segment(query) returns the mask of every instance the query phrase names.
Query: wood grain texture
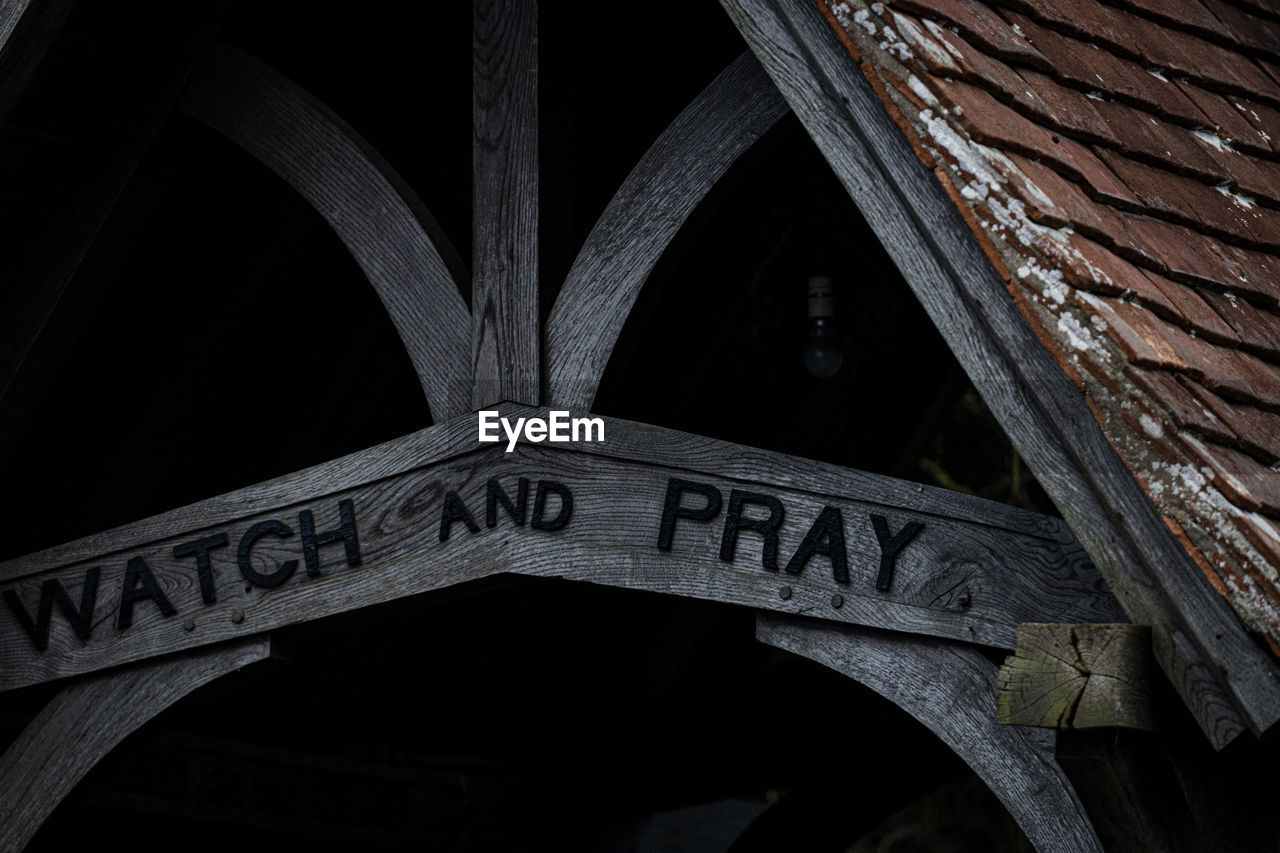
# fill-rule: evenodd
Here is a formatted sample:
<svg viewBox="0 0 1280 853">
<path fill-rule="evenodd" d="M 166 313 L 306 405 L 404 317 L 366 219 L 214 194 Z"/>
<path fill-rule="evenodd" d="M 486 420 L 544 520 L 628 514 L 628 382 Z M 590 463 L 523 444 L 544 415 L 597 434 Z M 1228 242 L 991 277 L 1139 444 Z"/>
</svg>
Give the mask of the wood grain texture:
<svg viewBox="0 0 1280 853">
<path fill-rule="evenodd" d="M 1027 623 L 1018 627 L 1016 652 L 1000 667 L 999 684 L 998 722 L 1005 724 L 1068 728 L 1116 727 L 1153 729 L 1148 668 L 1149 629 L 1131 624 L 1078 624 Z"/>
<path fill-rule="evenodd" d="M 803 461 L 608 418 L 602 444 L 520 444 L 513 453 L 476 442 L 474 417 L 465 416 L 382 447 L 0 566 L 0 591 L 14 594 L 34 617 L 45 581 L 56 577 L 77 604 L 89 569 L 98 568 L 98 589 L 90 636 L 83 640 L 55 606 L 46 651 L 38 651 L 10 606 L 0 607 L 0 690 L 18 687 L 335 614 L 504 573 L 554 577 L 697 598 L 1012 648 L 1018 623 L 1033 621 L 1113 621 L 1124 617 L 1079 545 L 1063 537 L 1060 523 L 973 498 L 808 462 L 819 474 L 810 477 Z M 237 543 L 253 525 L 274 520 L 290 528 L 288 535 L 258 538 L 251 551 L 251 566 L 263 576 L 301 559 L 301 511 L 313 512 L 317 532 L 337 528 L 339 500 L 352 501 L 362 561 L 349 567 L 342 544 L 321 546 L 318 577 L 297 568 L 277 587 L 246 584 L 237 560 Z M 549 531 L 514 524 L 499 505 L 494 528 L 485 527 L 486 482 L 494 477 L 514 501 L 520 476 L 530 479 L 529 513 L 538 481 L 557 481 L 572 491 L 573 511 L 564 529 Z M 763 536 L 744 529 L 731 560 L 721 558 L 724 521 L 733 488 L 776 496 L 784 512 L 778 536 L 779 569 L 763 567 Z M 727 507 L 707 522 L 677 521 L 669 551 L 657 547 L 666 491 L 672 476 L 712 485 Z M 827 505 L 841 513 L 850 577 L 837 581 L 830 559 L 817 555 L 794 574 L 783 569 Z M 875 589 L 880 553 L 870 514 L 883 514 L 895 532 L 913 520 L 925 527 L 899 554 L 891 589 Z M 166 617 L 151 599 L 132 607 L 132 625 L 118 626 L 128 563 L 142 557 L 174 611 Z M 193 558 L 174 556 L 174 546 L 223 533 L 229 544 L 210 553 L 216 601 L 206 605 Z M 453 521 L 446 542 L 439 538 L 449 491 L 467 507 L 478 529 Z M 505 407 L 509 417 L 530 414 L 530 409 Z M 546 516 L 556 515 L 560 499 L 551 497 Z M 682 504 L 697 508 L 701 496 L 691 495 Z M 758 504 L 746 515 L 761 517 Z"/>
<path fill-rule="evenodd" d="M 815 6 L 799 0 L 721 0 L 724 7 L 796 113 L 930 315 L 975 386 L 1095 560 L 1133 621 L 1152 625 L 1155 657 L 1212 742 L 1220 748 L 1247 727 L 1262 732 L 1280 718 L 1280 669 L 1249 639 L 1235 616 L 1161 522 L 1150 501 L 1107 442 L 1082 397 L 1035 338 L 944 190 L 921 164 Z"/>
<path fill-rule="evenodd" d="M 469 340 L 470 316 L 457 286 L 465 274 L 451 247 L 425 206 L 386 162 L 350 127 L 299 86 L 264 63 L 226 44 L 217 44 L 208 52 L 182 99 L 181 108 L 245 150 L 287 182 L 319 212 L 347 248 L 373 286 L 404 344 L 435 420 L 441 421 L 470 410 L 471 369 Z"/>
<path fill-rule="evenodd" d="M 762 614 L 757 618 L 757 638 L 764 643 L 798 654 L 859 681 L 909 713 L 954 750 L 997 795 L 1039 853 L 1102 851 L 1102 846 L 1075 791 L 1054 758 L 1054 733 L 1044 730 L 998 726 L 995 721 L 996 666 L 976 650 L 936 640 Z"/>
<path fill-rule="evenodd" d="M 74 0 L 0 0 L 0 127 L 4 126 L 14 104 L 22 94 L 49 46 L 59 31 L 67 15 L 74 4 Z"/>
<path fill-rule="evenodd" d="M 475 0 L 473 18 L 473 216 L 472 357 L 475 382 L 472 400 L 475 409 L 505 400 L 535 405 L 541 401 L 541 346 L 538 283 L 538 208 L 539 204 L 537 14 L 537 0 Z"/>
<path fill-rule="evenodd" d="M 0 852 L 16 853 L 24 848 L 45 820 L 88 771 L 124 739 L 161 712 L 205 684 L 271 656 L 271 643 L 268 637 L 254 637 L 88 676 L 66 686 L 44 707 L 0 758 Z"/>
<path fill-rule="evenodd" d="M 574 411 L 589 411 L 620 332 L 650 272 L 688 217 L 734 162 L 787 112 L 787 105 L 753 56 L 748 52 L 729 65 L 681 112 L 641 158 L 600 216 L 575 260 L 554 305 L 547 324 L 548 401 Z"/>
</svg>

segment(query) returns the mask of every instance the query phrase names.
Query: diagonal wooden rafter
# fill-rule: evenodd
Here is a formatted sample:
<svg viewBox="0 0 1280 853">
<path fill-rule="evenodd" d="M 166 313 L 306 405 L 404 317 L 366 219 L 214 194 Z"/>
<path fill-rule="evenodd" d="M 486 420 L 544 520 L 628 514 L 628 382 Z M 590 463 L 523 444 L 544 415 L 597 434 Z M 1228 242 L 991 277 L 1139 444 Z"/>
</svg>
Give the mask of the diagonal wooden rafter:
<svg viewBox="0 0 1280 853">
<path fill-rule="evenodd" d="M 182 108 L 247 151 L 291 185 L 325 218 L 365 273 L 390 316 L 411 361 L 435 420 L 444 420 L 471 409 L 470 316 L 457 286 L 466 274 L 428 210 L 392 169 L 355 131 L 304 90 L 272 68 L 235 48 L 219 44 L 209 50 L 181 101 Z"/>
<path fill-rule="evenodd" d="M 4 126 L 14 103 L 18 100 L 74 4 L 74 0 L 0 0 L 0 127 Z"/>
<path fill-rule="evenodd" d="M 1280 671 L 1247 636 L 1238 620 L 1169 532 L 1131 474 L 1107 442 L 1082 397 L 1035 338 L 956 209 L 932 175 L 924 169 L 814 5 L 803 0 L 721 0 L 734 23 L 768 71 L 891 256 L 1008 435 L 1062 511 L 1134 621 L 1151 625 L 1156 659 L 1213 744 L 1221 748 L 1247 727 L 1261 733 L 1280 719 Z"/>
<path fill-rule="evenodd" d="M 1055 733 L 1050 730 L 1000 726 L 991 712 L 996 700 L 996 665 L 976 650 L 953 643 L 763 614 L 757 618 L 757 640 L 805 657 L 859 681 L 910 713 L 966 761 L 1000 799 L 1039 853 L 1101 853 L 1103 848 L 1081 802 L 1054 755 Z"/>
<path fill-rule="evenodd" d="M 600 216 L 574 262 L 549 317 L 546 338 L 548 401 L 575 411 L 589 411 L 616 341 L 645 281 L 665 249 L 692 212 L 736 160 L 787 112 L 787 105 L 753 56 L 747 52 L 728 66 L 679 115 L 641 158 Z"/>
<path fill-rule="evenodd" d="M 558 578 L 697 598 L 1012 649 L 1018 624 L 1030 621 L 1093 622 L 1123 620 L 1123 614 L 1065 525 L 1060 520 L 951 492 L 612 418 L 601 418 L 606 441 L 551 444 L 523 441 L 512 449 L 476 442 L 476 418 L 469 414 L 361 453 L 0 565 L 0 689 L 10 689 L 257 633 L 507 573 Z M 874 515 L 898 532 L 914 522 L 924 526 L 896 558 L 891 589 L 876 587 L 885 549 Z M 776 520 L 771 559 L 757 518 L 770 506 Z M 503 404 L 506 417 L 547 417 L 547 410 Z M 745 503 L 740 530 L 729 539 L 735 504 Z M 831 546 L 794 563 L 806 543 Z M 520 511 L 493 498 L 495 487 Z M 673 481 L 697 484 L 673 494 Z"/>
<path fill-rule="evenodd" d="M 24 848 L 61 800 L 112 749 L 155 716 L 207 683 L 273 656 L 270 637 L 247 638 L 181 655 L 96 674 L 64 687 L 37 715 L 0 757 L 0 777 L 6 781 L 0 788 L 0 853 L 16 853 Z"/>
<path fill-rule="evenodd" d="M 473 15 L 473 206 L 472 359 L 475 381 L 472 401 L 476 409 L 504 400 L 536 405 L 541 401 L 541 353 L 538 284 L 538 230 L 539 194 L 537 0 L 476 0 Z"/>
</svg>

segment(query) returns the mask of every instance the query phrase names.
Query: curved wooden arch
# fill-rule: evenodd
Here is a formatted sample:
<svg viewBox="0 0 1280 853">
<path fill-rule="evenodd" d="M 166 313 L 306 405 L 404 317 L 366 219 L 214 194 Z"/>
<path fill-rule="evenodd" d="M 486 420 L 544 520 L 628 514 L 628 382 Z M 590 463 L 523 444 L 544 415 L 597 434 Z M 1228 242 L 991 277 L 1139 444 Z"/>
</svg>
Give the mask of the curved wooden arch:
<svg viewBox="0 0 1280 853">
<path fill-rule="evenodd" d="M 573 264 L 548 318 L 545 343 L 549 402 L 576 411 L 589 411 L 619 334 L 650 272 L 687 218 L 733 163 L 789 110 L 756 59 L 747 52 L 728 66 L 689 104 L 648 149 L 601 214 Z"/>
<path fill-rule="evenodd" d="M 265 635 L 102 672 L 74 682 L 63 688 L 23 730 L 0 758 L 0 853 L 15 853 L 22 850 L 61 801 L 97 763 L 130 734 L 186 696 L 214 680 L 271 657 L 271 640 Z"/>
<path fill-rule="evenodd" d="M 1248 727 L 1260 733 L 1280 719 L 1280 679 L 1269 656 L 1250 639 L 1237 618 L 1175 539 L 1098 426 L 1083 397 L 1036 338 L 944 189 L 919 160 L 815 5 L 805 0 L 720 0 L 730 17 L 809 133 L 1023 458 L 1028 461 L 1134 621 L 1152 626 L 1155 658 L 1212 743 L 1220 748 Z"/>
<path fill-rule="evenodd" d="M 1054 731 L 996 724 L 996 666 L 974 649 L 953 643 L 872 630 L 822 624 L 762 613 L 757 618 L 757 640 L 805 657 L 864 684 L 910 714 L 955 751 L 997 795 L 1039 853 L 1102 853 L 1102 845 L 1077 795 L 1054 756 Z"/>
<path fill-rule="evenodd" d="M 238 144 L 290 183 L 328 220 L 373 283 L 401 335 L 437 421 L 469 412 L 473 401 L 473 319 L 459 295 L 460 265 L 447 262 L 428 214 L 352 130 L 277 72 L 232 48 L 218 47 L 210 55 L 184 97 L 184 109 Z M 569 275 L 546 328 L 548 398 L 558 404 L 588 410 L 625 318 L 660 254 L 699 202 L 736 159 L 786 112 L 787 105 L 753 56 L 745 55 L 724 71 L 668 128 L 627 178 L 593 229 Z M 969 738 L 995 724 L 976 707 L 948 722 L 950 706 L 924 704 L 901 685 L 934 681 L 957 700 L 979 688 L 991 667 L 981 656 L 948 643 L 893 637 L 863 644 L 867 658 L 843 660 L 828 654 L 836 666 L 910 709 L 960 753 Z M 14 755 L 0 760 L 0 769 L 36 763 L 49 724 L 82 720 L 101 707 L 125 732 L 224 670 L 163 658 L 127 673 L 91 678 L 70 687 L 25 734 Z M 450 454 L 451 476 L 440 483 L 468 482 L 483 472 L 474 463 L 474 421 L 397 443 L 403 457 L 387 459 L 387 446 L 199 507 L 221 519 L 298 507 L 294 488 L 302 481 L 310 498 L 336 499 L 342 489 L 367 484 L 376 473 L 424 478 L 425 449 L 446 433 L 467 434 L 467 445 Z M 1063 814 L 1027 834 L 1043 849 L 1096 850 L 1097 842 L 1073 795 L 1037 735 L 996 730 L 989 753 L 970 750 L 969 762 L 991 774 L 1010 754 L 1021 768 L 1017 778 L 1048 783 Z M 656 561 L 637 559 L 638 547 L 610 550 L 606 561 L 599 556 L 610 543 L 589 543 L 562 562 L 579 568 L 529 571 L 588 580 L 586 569 L 601 564 L 613 573 L 600 582 L 688 595 L 696 591 L 689 572 L 664 571 Z M 751 575 L 733 600 L 758 607 L 775 598 L 797 609 L 831 600 L 828 591 L 797 582 L 780 590 L 774 580 Z M 444 584 L 413 572 L 411 585 L 381 585 L 367 565 L 348 598 L 337 601 L 337 610 Z M 53 792 L 39 796 L 51 805 L 115 742 L 108 737 L 82 768 L 65 747 L 53 751 L 67 772 L 42 772 L 31 790 Z M 521 569 L 520 547 L 490 539 L 469 549 L 476 558 L 456 573 Z M 748 36 L 793 105 L 812 95 L 787 84 L 791 66 L 803 71 L 808 59 L 796 50 L 774 55 Z M 801 115 L 818 144 L 842 140 L 829 115 Z M 1006 801 L 1014 815 L 1040 826 L 1037 805 L 1013 790 Z M 159 539 L 174 520 L 189 519 L 190 507 L 136 526 Z M 247 612 L 265 623 L 288 624 L 280 598 Z M 41 556 L 59 564 L 78 548 L 96 549 L 105 540 L 93 537 Z M 386 565 L 408 574 L 412 556 L 392 545 L 385 550 Z M 945 614 L 945 631 L 972 631 L 967 615 Z M 405 496 L 406 518 L 420 512 L 426 488 Z M 758 472 L 758 460 L 747 458 L 737 479 L 751 481 Z M 135 690 L 150 691 L 141 710 L 121 700 Z M 851 599 L 841 618 L 860 618 L 858 609 Z M 41 819 L 10 812 L 14 822 L 31 824 Z M 192 684 L 184 692 L 167 681 L 175 676 Z M 916 264 L 914 282 L 935 268 Z M 8 581 L 18 572 L 12 564 L 0 572 Z M 820 79 L 817 69 L 807 67 L 807 83 Z M 836 170 L 851 188 L 846 163 Z M 765 17 L 773 12 L 762 5 L 752 13 Z M 1074 843 L 1060 847 L 1055 831 Z M 998 627 L 1006 632 L 1023 614 Z M 714 589 L 703 597 L 727 600 Z M 670 453 L 653 463 L 671 465 Z M 538 463 L 541 453 L 519 458 Z M 924 241 L 934 255 L 939 244 Z M 660 502 L 646 497 L 650 511 Z"/>
<path fill-rule="evenodd" d="M 435 420 L 441 421 L 471 409 L 471 316 L 457 288 L 466 275 L 430 213 L 398 176 L 353 129 L 289 79 L 262 62 L 226 44 L 211 48 L 181 100 L 182 109 L 235 143 L 286 181 L 326 219 L 365 273 L 390 316 L 410 358 Z"/>
</svg>

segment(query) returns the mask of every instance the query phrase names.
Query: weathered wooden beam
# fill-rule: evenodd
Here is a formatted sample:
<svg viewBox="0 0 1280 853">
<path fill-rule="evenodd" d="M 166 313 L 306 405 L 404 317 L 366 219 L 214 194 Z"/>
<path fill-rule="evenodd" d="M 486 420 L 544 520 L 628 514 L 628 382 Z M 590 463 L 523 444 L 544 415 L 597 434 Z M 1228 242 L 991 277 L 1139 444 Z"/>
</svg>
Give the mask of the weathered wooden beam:
<svg viewBox="0 0 1280 853">
<path fill-rule="evenodd" d="M 106 72 L 114 86 L 105 96 L 114 100 L 119 123 L 103 127 L 81 141 L 78 155 L 36 219 L 32 237 L 12 269 L 12 284 L 6 288 L 4 305 L 0 307 L 0 452 L 6 451 L 65 359 L 148 207 L 150 188 L 133 186 L 187 77 L 221 19 L 224 4 L 145 4 L 132 5 L 120 15 L 139 18 L 137 42 L 112 44 Z M 154 25 L 141 36 L 142 19 Z M 47 14 L 56 14 L 55 2 Z M 156 15 L 160 5 L 168 12 Z M 45 14 L 31 8 L 27 14 Z"/>
<path fill-rule="evenodd" d="M 548 319 L 546 346 L 549 402 L 575 411 L 589 411 L 617 339 L 644 284 L 661 255 L 692 212 L 736 160 L 787 113 L 787 105 L 753 56 L 748 52 L 726 67 L 669 125 L 638 162 L 600 216 L 574 262 Z"/>
<path fill-rule="evenodd" d="M 44 707 L 0 758 L 0 853 L 16 853 L 24 848 L 45 820 L 85 774 L 126 737 L 173 704 L 209 682 L 272 656 L 271 640 L 266 636 L 248 638 L 171 657 L 166 657 L 88 676 L 66 686 Z"/>
<path fill-rule="evenodd" d="M 1146 627 L 1127 624 L 1074 624 L 1030 623 L 1018 626 L 1016 652 L 1006 659 L 1000 670 L 997 720 L 1002 724 L 1065 728 L 1117 727 L 1151 729 L 1149 658 L 1150 631 Z"/>
<path fill-rule="evenodd" d="M 10 112 L 27 85 L 74 4 L 74 0 L 0 0 L 0 128 L 5 125 Z"/>
<path fill-rule="evenodd" d="M 473 214 L 472 357 L 475 382 L 472 400 L 476 409 L 504 400 L 536 405 L 541 401 L 541 349 L 538 280 L 538 221 L 539 189 L 537 0 L 475 0 L 473 23 Z"/>
<path fill-rule="evenodd" d="M 1102 851 L 1102 847 L 1080 800 L 1054 757 L 1054 733 L 1042 729 L 999 727 L 990 712 L 996 701 L 996 667 L 976 649 L 937 640 L 827 624 L 761 613 L 757 619 L 757 640 L 810 659 L 861 682 L 910 714 L 954 750 L 997 795 L 1039 853 Z"/>
<path fill-rule="evenodd" d="M 922 165 L 816 7 L 806 0 L 722 0 L 722 4 L 891 256 L 980 393 L 1103 572 L 1116 595 L 1134 621 L 1152 626 L 1154 656 L 1213 744 L 1221 748 L 1247 727 L 1261 732 L 1280 719 L 1280 668 L 1247 637 L 1238 619 L 1163 524 L 1149 499 L 1108 443 L 1082 397 L 1033 334 L 944 190 Z"/>
<path fill-rule="evenodd" d="M 347 248 L 373 286 L 404 344 L 435 420 L 444 421 L 470 409 L 469 315 L 457 285 L 467 274 L 432 215 L 403 180 L 357 132 L 298 85 L 264 63 L 228 45 L 217 44 L 208 52 L 182 98 L 181 108 L 245 150 L 287 182 L 321 214 Z"/>
<path fill-rule="evenodd" d="M 0 566 L 0 690 L 17 687 L 302 622 L 505 573 L 559 578 L 658 592 L 1011 648 L 1018 624 L 1030 621 L 1114 621 L 1124 616 L 1061 521 L 968 496 L 621 420 L 602 418 L 604 442 L 552 443 L 521 441 L 513 449 L 476 443 L 476 417 L 468 415 L 362 453 Z M 506 405 L 506 417 L 546 417 L 546 411 Z M 876 586 L 887 565 L 893 578 L 888 590 Z M 886 542 L 875 517 L 894 535 Z"/>
</svg>

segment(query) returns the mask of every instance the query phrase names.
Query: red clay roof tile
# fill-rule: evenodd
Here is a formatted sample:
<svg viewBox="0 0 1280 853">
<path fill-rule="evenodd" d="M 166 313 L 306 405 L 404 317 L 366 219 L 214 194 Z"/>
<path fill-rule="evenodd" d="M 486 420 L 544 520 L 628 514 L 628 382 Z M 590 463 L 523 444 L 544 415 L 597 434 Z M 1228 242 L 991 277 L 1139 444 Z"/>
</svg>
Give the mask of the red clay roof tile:
<svg viewBox="0 0 1280 853">
<path fill-rule="evenodd" d="M 1241 8 L 1247 9 L 1261 16 L 1266 20 L 1280 23 L 1280 0 L 1231 0 L 1233 4 Z"/>
<path fill-rule="evenodd" d="M 1115 4 L 1175 28 L 1201 35 L 1221 41 L 1231 38 L 1230 33 L 1218 18 L 1194 0 L 1116 0 Z"/>
<path fill-rule="evenodd" d="M 1263 263 L 1260 258 L 1270 258 L 1260 253 L 1223 243 L 1187 227 L 1141 215 L 1119 213 L 1119 217 L 1148 245 L 1153 256 L 1163 262 L 1170 277 L 1187 283 L 1204 285 L 1217 290 L 1245 290 L 1270 303 L 1276 302 L 1276 288 L 1263 277 L 1251 272 L 1250 265 Z"/>
<path fill-rule="evenodd" d="M 1231 38 L 1239 44 L 1266 54 L 1273 58 L 1280 58 L 1280 39 L 1275 28 L 1252 14 L 1220 0 L 1203 0 L 1204 4 L 1228 31 Z"/>
<path fill-rule="evenodd" d="M 1107 164 L 1139 197 L 1149 212 L 1187 224 L 1202 227 L 1210 232 L 1235 242 L 1274 251 L 1280 250 L 1280 215 L 1198 181 L 1170 174 L 1101 149 L 1099 154 Z"/>
<path fill-rule="evenodd" d="M 1019 106 L 1026 112 L 1038 115 L 1047 113 L 1047 108 L 1018 74 L 1006 64 L 989 56 L 971 45 L 960 36 L 926 20 L 925 25 L 930 35 L 947 49 L 959 66 L 959 77 L 989 91 L 1001 101 Z"/>
<path fill-rule="evenodd" d="M 1186 372 L 1190 368 L 1181 352 L 1170 342 L 1166 325 L 1151 313 L 1137 306 L 1122 300 L 1079 293 L 1077 300 L 1086 311 L 1102 320 L 1108 329 L 1115 333 L 1114 339 L 1124 352 L 1130 363 L 1139 366 Z"/>
<path fill-rule="evenodd" d="M 1255 302 L 1273 308 L 1280 299 L 1280 261 L 1270 254 L 1246 249 L 1215 241 L 1207 241 L 1204 246 L 1206 252 L 1221 258 L 1223 267 L 1235 281 L 1223 289 L 1247 292 Z"/>
<path fill-rule="evenodd" d="M 1236 331 L 1212 306 L 1208 299 L 1211 292 L 1203 291 L 1174 281 L 1155 272 L 1141 271 L 1154 287 L 1159 290 L 1172 306 L 1172 311 L 1164 318 L 1181 325 L 1207 341 L 1229 347 L 1239 346 L 1241 341 Z"/>
<path fill-rule="evenodd" d="M 998 101 L 983 89 L 958 81 L 949 81 L 933 78 L 929 82 L 930 87 L 944 104 L 953 110 L 958 110 L 957 115 L 976 141 L 1036 158 L 1046 158 L 1057 161 L 1065 169 L 1075 168 L 1071 158 L 1060 149 L 1054 134 Z"/>
<path fill-rule="evenodd" d="M 1202 187 L 1212 194 L 1214 190 L 1194 180 L 1172 175 L 1167 171 L 1148 166 L 1114 152 L 1099 148 L 1096 152 L 1112 171 L 1140 200 L 1144 212 L 1181 219 L 1195 219 L 1190 212 L 1194 207 L 1185 203 L 1184 193 L 1170 192 L 1169 185 L 1174 182 Z"/>
<path fill-rule="evenodd" d="M 1249 59 L 1197 36 L 1170 28 L 1128 12 L 1084 0 L 1017 0 L 1013 5 L 1029 11 L 1031 16 L 1053 27 L 1105 46 L 1120 56 L 1134 60 L 1148 67 L 1159 67 L 1206 84 L 1210 88 L 1251 94 L 1276 101 L 1276 88 L 1271 78 Z"/>
<path fill-rule="evenodd" d="M 1066 88 L 1048 76 L 1032 69 L 1019 69 L 1019 74 L 1030 88 L 1047 107 L 1048 112 L 1043 116 L 1052 127 L 1082 141 L 1099 142 L 1111 146 L 1122 144 L 1095 107 L 1097 102 L 1077 90 Z"/>
<path fill-rule="evenodd" d="M 1267 464 L 1273 464 L 1280 456 L 1280 415 L 1254 407 L 1226 401 L 1189 378 L 1183 377 L 1179 380 L 1230 430 L 1232 436 L 1209 436 L 1220 442 L 1236 446 Z"/>
<path fill-rule="evenodd" d="M 1257 247 L 1273 253 L 1280 244 L 1280 213 L 1273 209 L 1260 206 L 1253 201 L 1241 202 L 1231 195 L 1229 203 L 1234 216 L 1238 214 L 1253 234 Z M 1229 197 L 1224 194 L 1224 199 Z"/>
<path fill-rule="evenodd" d="M 1131 208 L 1140 204 L 1139 198 L 1087 147 L 1069 139 L 1060 137 L 1057 145 L 1062 155 L 1074 168 L 1068 172 L 1074 180 L 1079 181 L 1088 195 L 1097 200 L 1123 208 Z"/>
<path fill-rule="evenodd" d="M 1118 57 L 1095 44 L 1068 36 L 1043 26 L 1027 16 L 1006 10 L 1000 13 L 1025 38 L 1054 64 L 1053 75 L 1067 84 L 1089 91 L 1098 91 L 1185 124 L 1193 124 L 1204 120 L 1200 110 L 1170 81 L 1157 78 L 1136 62 Z"/>
<path fill-rule="evenodd" d="M 903 0 L 894 4 L 923 18 L 871 7 L 869 13 L 890 18 L 902 39 L 889 62 L 872 36 L 853 26 L 847 34 L 872 62 L 914 73 L 943 106 L 927 105 L 915 80 L 876 90 L 913 144 L 937 154 L 936 174 L 980 241 L 1030 326 L 1078 388 L 1106 433 L 1182 539 L 1250 626 L 1265 630 L 1280 655 L 1280 585 L 1268 580 L 1280 566 L 1280 527 L 1259 512 L 1280 513 L 1280 474 L 1265 467 L 1280 458 L 1280 303 L 1280 63 L 1261 54 L 1272 34 L 1255 34 L 1246 56 L 1233 43 L 1241 13 L 1221 11 L 1218 0 L 999 0 L 998 17 L 974 0 Z M 1167 486 L 1176 471 L 1214 473 L 1208 482 Z M 992 181 L 956 147 L 974 142 L 966 156 L 983 158 L 1001 180 Z M 1257 542 L 1265 540 L 1275 564 L 1259 569 Z M 1266 26 L 1280 34 L 1280 14 L 1266 14 Z M 1195 549 L 1210 539 L 1220 545 L 1209 555 Z M 956 191 L 974 177 L 979 192 Z M 1241 604 L 1241 589 L 1256 590 L 1257 596 Z M 1223 513 L 1222 495 L 1240 507 Z M 938 136 L 940 121 L 957 136 Z"/>
<path fill-rule="evenodd" d="M 1021 172 L 1030 180 L 1041 196 L 1047 197 L 1057 214 L 1062 220 L 1059 225 L 1071 224 L 1084 233 L 1099 234 L 1106 230 L 1106 224 L 1096 211 L 1097 204 L 1089 199 L 1082 188 L 1078 184 L 1068 180 L 1046 166 L 1015 154 L 1010 156 Z"/>
<path fill-rule="evenodd" d="M 1215 182 L 1225 181 L 1230 177 L 1223 167 L 1196 142 L 1192 131 L 1168 122 L 1115 101 L 1094 102 L 1097 110 L 1107 122 L 1113 136 L 1121 141 L 1116 147 L 1121 152 L 1175 172 Z"/>
<path fill-rule="evenodd" d="M 1133 224 L 1135 216 L 1100 205 L 1098 212 L 1107 221 L 1109 226 L 1106 239 L 1099 240 L 1121 256 L 1144 267 L 1167 273 L 1168 265 L 1160 250 L 1150 244 Z"/>
<path fill-rule="evenodd" d="M 1238 95 L 1228 95 L 1223 98 L 1247 120 L 1270 148 L 1273 155 L 1280 151 L 1280 112 L 1272 107 Z M 1266 152 L 1262 151 L 1264 157 Z"/>
<path fill-rule="evenodd" d="M 1023 203 L 1027 214 L 1033 221 L 1051 228 L 1060 228 L 1069 225 L 1071 220 L 1062 205 L 1051 198 L 1038 177 L 1042 172 L 1057 176 L 1053 171 L 1016 154 L 1005 154 L 996 151 L 990 159 L 992 164 L 1008 182 L 1007 189 Z"/>
<path fill-rule="evenodd" d="M 1280 66 L 1269 60 L 1262 58 L 1257 58 L 1257 63 L 1264 71 L 1277 87 L 1280 87 Z"/>
<path fill-rule="evenodd" d="M 1051 65 L 1053 74 L 1090 88 L 1098 88 L 1102 81 L 1096 78 L 1087 64 L 1080 61 L 1072 47 L 1082 42 L 1045 27 L 1023 14 L 999 9 L 999 13 L 1014 30 L 1041 53 Z"/>
<path fill-rule="evenodd" d="M 1273 517 L 1280 516 L 1280 471 L 1274 471 L 1237 450 L 1221 445 L 1205 445 L 1190 439 L 1188 444 L 1202 461 L 1210 466 L 1215 473 L 1214 482 L 1234 505 L 1247 510 L 1260 511 Z"/>
<path fill-rule="evenodd" d="M 1181 90 L 1189 99 L 1193 101 L 1205 118 L 1206 125 L 1234 142 L 1239 150 L 1249 150 L 1267 154 L 1272 150 L 1265 134 L 1259 131 L 1241 112 L 1226 100 L 1226 96 L 1211 92 L 1189 83 L 1179 83 Z"/>
<path fill-rule="evenodd" d="M 1229 323 L 1240 339 L 1242 348 L 1271 360 L 1280 360 L 1280 317 L 1250 304 L 1244 299 L 1234 294 L 1205 293 L 1205 298 L 1219 316 Z"/>
<path fill-rule="evenodd" d="M 963 70 L 950 51 L 927 33 L 925 27 L 916 18 L 894 11 L 891 20 L 893 28 L 912 50 L 913 54 L 921 59 L 930 73 L 946 76 L 961 76 Z"/>
<path fill-rule="evenodd" d="M 1138 304 L 1170 318 L 1174 313 L 1174 305 L 1160 289 L 1153 285 L 1140 269 L 1098 244 L 1078 235 L 1073 235 L 1068 244 L 1069 248 L 1077 257 L 1072 258 L 1062 270 L 1074 287 L 1093 293 L 1119 296 L 1131 301 L 1136 298 Z"/>
<path fill-rule="evenodd" d="M 1142 390 L 1171 415 L 1175 426 L 1179 429 L 1186 429 L 1214 440 L 1228 443 L 1236 440 L 1236 435 L 1210 408 L 1170 374 L 1139 368 L 1131 365 L 1126 368 L 1125 373 Z"/>
<path fill-rule="evenodd" d="M 1047 60 L 988 7 L 973 0 L 893 0 L 889 5 L 924 17 L 940 19 L 955 27 L 966 39 L 990 54 L 1007 60 L 1023 62 L 1047 69 L 1051 67 Z"/>
<path fill-rule="evenodd" d="M 1109 28 L 1110 21 L 1099 5 L 1088 0 L 1013 0 L 1000 4 L 1011 6 L 1052 27 L 1090 41 L 1099 40 L 1110 45 L 1120 41 L 1123 34 Z"/>
<path fill-rule="evenodd" d="M 1212 353 L 1206 351 L 1204 358 L 1197 360 L 1199 370 L 1189 368 L 1189 372 L 1211 390 L 1228 399 L 1259 406 L 1274 411 L 1280 409 L 1280 372 L 1254 356 L 1240 351 L 1204 345 L 1213 349 Z"/>
<path fill-rule="evenodd" d="M 1280 204 L 1280 164 L 1232 151 L 1214 138 L 1213 144 L 1193 133 L 1193 139 L 1205 154 L 1213 159 L 1228 177 L 1229 183 L 1243 192 L 1268 200 L 1274 204 Z"/>
</svg>

